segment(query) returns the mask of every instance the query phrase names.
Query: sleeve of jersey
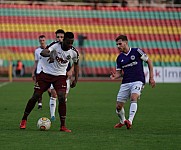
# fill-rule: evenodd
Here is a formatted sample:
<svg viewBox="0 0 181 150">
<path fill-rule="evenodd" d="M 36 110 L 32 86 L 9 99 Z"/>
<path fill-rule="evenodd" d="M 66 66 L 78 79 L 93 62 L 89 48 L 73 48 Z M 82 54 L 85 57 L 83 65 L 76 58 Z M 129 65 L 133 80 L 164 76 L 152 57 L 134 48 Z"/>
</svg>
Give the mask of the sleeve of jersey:
<svg viewBox="0 0 181 150">
<path fill-rule="evenodd" d="M 144 51 L 138 48 L 137 50 L 141 57 L 140 57 L 143 61 L 147 62 L 148 58 L 147 54 L 144 52 L 142 52 Z"/>
<path fill-rule="evenodd" d="M 47 48 L 45 49 L 49 49 L 49 51 L 52 51 L 53 50 L 56 43 L 58 43 L 58 41 L 54 41 L 45 47 Z"/>
<path fill-rule="evenodd" d="M 73 46 L 72 50 L 74 51 L 74 57 L 72 59 L 74 63 L 78 63 L 79 59 L 79 53 Z"/>
<path fill-rule="evenodd" d="M 36 50 L 35 49 L 34 57 L 35 61 L 38 61 L 39 60 L 38 55 Z"/>
<path fill-rule="evenodd" d="M 119 63 L 120 61 L 119 62 L 119 57 L 117 57 L 116 64 L 116 70 L 119 70 L 117 71 L 122 70 L 121 64 Z"/>
</svg>

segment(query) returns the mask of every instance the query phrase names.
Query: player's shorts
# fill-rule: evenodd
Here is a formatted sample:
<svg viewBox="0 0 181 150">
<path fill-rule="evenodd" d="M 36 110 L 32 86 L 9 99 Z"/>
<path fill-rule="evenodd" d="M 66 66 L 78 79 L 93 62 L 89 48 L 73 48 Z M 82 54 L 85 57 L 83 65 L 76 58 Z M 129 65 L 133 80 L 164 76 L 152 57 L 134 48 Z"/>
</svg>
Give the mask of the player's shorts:
<svg viewBox="0 0 181 150">
<path fill-rule="evenodd" d="M 117 96 L 117 101 L 120 102 L 124 102 L 124 103 L 129 99 L 130 99 L 131 94 L 134 93 L 138 94 L 140 97 L 141 93 L 142 89 L 143 91 L 144 85 L 141 81 L 137 81 L 135 82 L 128 83 L 122 84 L 121 83 L 120 89 Z"/>
<path fill-rule="evenodd" d="M 53 84 L 53 86 L 56 91 L 59 91 L 66 92 L 67 85 L 66 82 L 66 76 L 61 75 L 57 76 L 52 75 L 44 73 L 45 72 L 41 72 L 41 73 L 37 75 L 36 83 L 34 89 L 37 92 L 41 94 L 49 89 L 47 88 L 50 88 L 52 82 Z"/>
<path fill-rule="evenodd" d="M 67 86 L 66 93 L 69 93 L 70 87 L 70 79 L 68 79 L 66 80 Z M 50 88 L 51 90 L 54 89 L 53 84 L 51 84 Z"/>
</svg>

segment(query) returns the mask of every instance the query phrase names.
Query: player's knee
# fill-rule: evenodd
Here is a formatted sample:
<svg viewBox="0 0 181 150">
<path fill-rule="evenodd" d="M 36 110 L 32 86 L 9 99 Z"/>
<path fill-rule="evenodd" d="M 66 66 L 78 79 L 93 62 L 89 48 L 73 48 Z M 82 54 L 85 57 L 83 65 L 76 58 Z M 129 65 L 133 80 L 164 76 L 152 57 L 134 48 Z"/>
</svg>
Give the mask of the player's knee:
<svg viewBox="0 0 181 150">
<path fill-rule="evenodd" d="M 121 110 L 124 105 L 125 104 L 121 102 L 117 102 L 116 107 L 116 112 L 122 111 Z"/>
<path fill-rule="evenodd" d="M 65 103 L 65 93 L 62 92 L 58 92 L 57 94 L 59 103 Z"/>
<path fill-rule="evenodd" d="M 56 98 L 57 98 L 57 94 L 55 90 L 51 90 L 51 97 Z"/>
<path fill-rule="evenodd" d="M 133 93 L 130 98 L 132 102 L 133 101 L 137 101 L 139 97 L 139 95 L 135 93 Z"/>
<path fill-rule="evenodd" d="M 122 106 L 118 105 L 116 107 L 116 113 L 118 113 L 122 108 Z"/>
<path fill-rule="evenodd" d="M 41 97 L 41 94 L 38 93 L 34 93 L 30 100 L 34 101 L 38 101 Z"/>
</svg>

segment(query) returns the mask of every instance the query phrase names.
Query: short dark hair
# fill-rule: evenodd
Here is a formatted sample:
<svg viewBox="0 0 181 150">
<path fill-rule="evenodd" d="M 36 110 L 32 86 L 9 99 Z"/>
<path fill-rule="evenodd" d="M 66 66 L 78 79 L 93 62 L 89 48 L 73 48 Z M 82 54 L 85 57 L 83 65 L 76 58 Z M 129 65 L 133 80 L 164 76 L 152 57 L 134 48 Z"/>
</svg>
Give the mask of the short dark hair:
<svg viewBox="0 0 181 150">
<path fill-rule="evenodd" d="M 126 35 L 119 35 L 115 40 L 116 42 L 121 39 L 123 41 L 128 41 L 128 39 Z"/>
<path fill-rule="evenodd" d="M 45 35 L 41 35 L 40 34 L 39 39 L 42 38 L 46 38 Z"/>
<path fill-rule="evenodd" d="M 74 38 L 74 34 L 71 32 L 66 32 L 64 35 L 64 39 L 69 38 L 69 39 L 73 39 Z"/>
<path fill-rule="evenodd" d="M 55 33 L 55 34 L 59 34 L 60 33 L 65 34 L 65 31 L 62 29 L 58 29 Z"/>
</svg>

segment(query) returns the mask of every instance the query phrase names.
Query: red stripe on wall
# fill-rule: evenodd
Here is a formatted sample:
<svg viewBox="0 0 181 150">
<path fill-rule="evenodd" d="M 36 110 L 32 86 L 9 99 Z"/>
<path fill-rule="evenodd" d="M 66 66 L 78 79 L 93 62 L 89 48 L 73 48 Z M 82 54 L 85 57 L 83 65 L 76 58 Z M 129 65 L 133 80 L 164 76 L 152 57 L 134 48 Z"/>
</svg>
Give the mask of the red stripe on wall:
<svg viewBox="0 0 181 150">
<path fill-rule="evenodd" d="M 36 39 L 38 40 L 39 35 L 44 34 L 48 40 L 49 39 L 55 40 L 55 34 L 52 32 L 44 32 L 46 33 L 38 32 L 1 32 L 0 40 L 1 39 Z M 127 34 L 129 40 L 134 41 L 138 40 L 149 41 L 180 41 L 180 35 L 176 35 L 154 34 Z M 115 38 L 121 33 L 116 34 L 112 33 L 86 33 L 85 35 L 87 36 L 87 40 L 115 40 Z M 79 33 L 74 33 L 75 35 L 75 36 L 76 41 Z"/>
<path fill-rule="evenodd" d="M 56 5 L 49 5 L 43 4 L 45 5 L 39 4 L 40 5 L 36 4 L 36 5 L 31 2 L 30 1 L 29 5 L 17 4 L 9 5 L 11 4 L 0 4 L 0 8 L 9 8 L 26 9 L 41 9 L 56 10 L 60 10 L 58 9 L 65 10 L 95 10 L 95 5 L 89 6 L 78 6 L 74 5 L 70 6 L 62 5 L 58 5 L 58 3 L 53 3 Z M 105 10 L 114 11 L 160 11 L 165 12 L 163 11 L 170 12 L 177 12 L 181 11 L 181 8 L 175 8 L 169 7 L 171 8 L 163 7 L 130 7 L 112 6 L 104 6 L 103 4 L 96 7 L 96 10 L 102 10 L 107 11 Z"/>
</svg>

